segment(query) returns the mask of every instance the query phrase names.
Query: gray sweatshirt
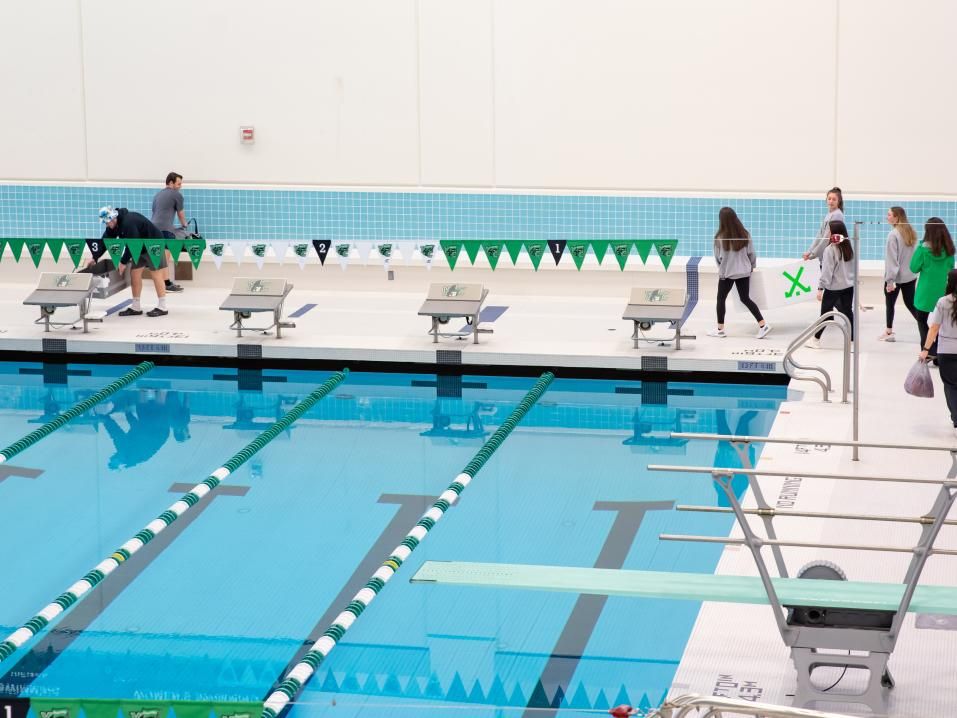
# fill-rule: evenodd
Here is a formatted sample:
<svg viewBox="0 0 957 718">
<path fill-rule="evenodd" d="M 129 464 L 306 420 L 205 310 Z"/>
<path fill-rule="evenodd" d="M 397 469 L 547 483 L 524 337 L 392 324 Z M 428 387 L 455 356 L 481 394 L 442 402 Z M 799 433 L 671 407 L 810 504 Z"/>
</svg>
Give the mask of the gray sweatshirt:
<svg viewBox="0 0 957 718">
<path fill-rule="evenodd" d="M 854 285 L 854 260 L 844 261 L 838 246 L 833 244 L 824 249 L 822 260 L 822 270 L 818 288 L 835 291 L 846 289 Z"/>
<path fill-rule="evenodd" d="M 844 212 L 840 208 L 828 213 L 823 220 L 818 233 L 810 249 L 808 250 L 809 258 L 817 257 L 821 257 L 824 250 L 827 246 L 830 235 L 829 223 L 833 220 L 845 221 Z"/>
<path fill-rule="evenodd" d="M 750 276 L 756 265 L 756 257 L 750 237 L 745 248 L 737 251 L 727 250 L 723 248 L 721 240 L 714 240 L 714 255 L 718 265 L 718 273 L 719 279 L 736 279 Z"/>
<path fill-rule="evenodd" d="M 908 248 L 896 228 L 889 233 L 886 244 L 884 280 L 886 284 L 892 283 L 899 284 L 915 280 L 918 276 L 910 271 L 909 267 L 911 258 L 915 251 L 917 242 Z"/>
</svg>

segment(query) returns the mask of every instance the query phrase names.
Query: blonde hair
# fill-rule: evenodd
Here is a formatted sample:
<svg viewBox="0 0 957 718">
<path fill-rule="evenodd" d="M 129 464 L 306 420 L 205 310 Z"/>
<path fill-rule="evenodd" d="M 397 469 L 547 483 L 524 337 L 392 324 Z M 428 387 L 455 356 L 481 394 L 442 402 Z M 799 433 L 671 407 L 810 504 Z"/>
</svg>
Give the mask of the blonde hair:
<svg viewBox="0 0 957 718">
<path fill-rule="evenodd" d="M 911 247 L 915 245 L 917 241 L 917 234 L 907 218 L 906 212 L 903 207 L 897 206 L 892 206 L 890 210 L 897 220 L 897 224 L 895 225 L 895 229 L 901 237 L 906 247 Z"/>
</svg>

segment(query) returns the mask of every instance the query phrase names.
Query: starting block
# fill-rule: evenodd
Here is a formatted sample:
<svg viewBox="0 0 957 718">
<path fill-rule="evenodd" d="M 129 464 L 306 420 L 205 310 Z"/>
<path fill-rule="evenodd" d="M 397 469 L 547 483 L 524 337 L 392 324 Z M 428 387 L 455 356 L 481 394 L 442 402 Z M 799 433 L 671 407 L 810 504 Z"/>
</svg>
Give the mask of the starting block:
<svg viewBox="0 0 957 718">
<path fill-rule="evenodd" d="M 24 305 L 40 307 L 40 317 L 33 323 L 43 324 L 47 333 L 51 327 L 69 326 L 74 329 L 77 323 L 83 321 L 83 333 L 88 333 L 88 322 L 102 322 L 106 312 L 89 312 L 94 287 L 92 274 L 84 273 L 55 273 L 45 272 L 40 275 L 38 286 L 24 301 Z M 51 320 L 57 308 L 76 307 L 80 316 L 73 321 L 57 322 Z"/>
<path fill-rule="evenodd" d="M 292 284 L 281 278 L 248 278 L 236 277 L 231 292 L 220 307 L 221 310 L 233 312 L 233 322 L 229 328 L 237 330 L 237 336 L 241 337 L 243 331 L 260 331 L 265 334 L 274 327 L 276 328 L 276 338 L 281 338 L 281 329 L 286 328 L 294 328 L 296 323 L 282 320 L 283 303 L 293 288 Z M 253 313 L 273 312 L 273 323 L 266 327 L 254 327 L 244 326 L 243 321 L 250 318 Z"/>
<path fill-rule="evenodd" d="M 431 284 L 426 298 L 417 315 L 431 317 L 432 323 L 429 332 L 433 337 L 433 343 L 438 343 L 438 337 L 453 337 L 457 339 L 463 339 L 471 335 L 475 344 L 479 344 L 478 333 L 492 333 L 493 330 L 480 328 L 480 316 L 482 306 L 489 292 L 480 284 L 451 283 L 451 284 Z M 449 318 L 464 318 L 470 327 L 471 331 L 459 332 L 439 332 L 439 326 L 448 323 Z"/>
<path fill-rule="evenodd" d="M 622 319 L 633 321 L 633 348 L 639 348 L 639 342 L 644 341 L 664 343 L 675 342 L 675 349 L 680 350 L 680 339 L 696 339 L 694 335 L 681 335 L 683 316 L 687 305 L 688 297 L 685 288 L 637 287 L 632 289 L 629 301 L 623 313 Z M 666 323 L 674 329 L 674 336 L 661 339 L 643 337 L 643 332 L 650 330 L 655 323 Z"/>
</svg>

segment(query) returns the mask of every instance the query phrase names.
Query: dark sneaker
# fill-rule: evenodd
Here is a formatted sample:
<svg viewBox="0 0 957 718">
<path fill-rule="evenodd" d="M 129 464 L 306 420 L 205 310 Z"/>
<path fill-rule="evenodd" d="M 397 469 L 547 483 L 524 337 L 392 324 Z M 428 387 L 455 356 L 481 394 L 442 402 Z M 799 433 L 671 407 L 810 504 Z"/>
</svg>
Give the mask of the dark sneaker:
<svg viewBox="0 0 957 718">
<path fill-rule="evenodd" d="M 144 313 L 140 310 L 134 310 L 130 308 L 126 308 L 118 313 L 119 316 L 139 316 Z"/>
<path fill-rule="evenodd" d="M 147 312 L 147 316 L 151 317 L 155 317 L 166 316 L 168 313 L 168 311 L 160 309 L 157 307 Z"/>
<path fill-rule="evenodd" d="M 184 291 L 184 288 L 180 285 L 173 283 L 166 283 L 165 286 L 166 291 L 175 293 Z"/>
</svg>

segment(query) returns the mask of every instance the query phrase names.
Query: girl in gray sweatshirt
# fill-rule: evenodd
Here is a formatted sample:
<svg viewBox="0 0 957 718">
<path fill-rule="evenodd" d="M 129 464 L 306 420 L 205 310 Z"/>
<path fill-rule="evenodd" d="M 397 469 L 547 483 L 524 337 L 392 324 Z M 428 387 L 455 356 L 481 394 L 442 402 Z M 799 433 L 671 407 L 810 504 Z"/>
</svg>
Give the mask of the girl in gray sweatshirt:
<svg viewBox="0 0 957 718">
<path fill-rule="evenodd" d="M 724 330 L 726 307 L 726 300 L 732 288 L 736 286 L 739 298 L 758 323 L 759 328 L 756 337 L 761 340 L 771 331 L 771 327 L 764 319 L 759 309 L 749 295 L 750 276 L 757 262 L 750 236 L 732 208 L 724 207 L 719 212 L 719 227 L 714 239 L 714 254 L 718 267 L 717 318 L 717 328 L 708 332 L 709 336 L 722 338 L 727 336 Z"/>
<path fill-rule="evenodd" d="M 829 244 L 822 253 L 822 272 L 819 282 L 817 299 L 821 302 L 821 315 L 836 309 L 850 321 L 852 340 L 854 336 L 854 319 L 853 315 L 854 293 L 854 255 L 851 243 L 847 236 L 847 227 L 843 221 L 832 221 L 829 226 L 830 234 Z M 820 349 L 820 338 L 824 331 L 824 326 L 805 344 L 811 348 Z"/>
<path fill-rule="evenodd" d="M 826 196 L 828 211 L 822 222 L 816 237 L 811 246 L 803 255 L 804 260 L 817 257 L 821 258 L 826 247 L 831 233 L 829 228 L 832 221 L 845 221 L 842 191 L 839 187 L 831 187 Z"/>
<path fill-rule="evenodd" d="M 887 220 L 892 228 L 887 238 L 885 254 L 885 270 L 884 275 L 885 291 L 886 329 L 879 335 L 878 340 L 892 342 L 896 340 L 893 328 L 897 295 L 902 295 L 905 306 L 912 316 L 919 321 L 916 307 L 914 303 L 917 274 L 910 270 L 910 262 L 917 245 L 917 236 L 907 217 L 905 210 L 898 206 L 892 206 L 887 212 Z"/>
</svg>

